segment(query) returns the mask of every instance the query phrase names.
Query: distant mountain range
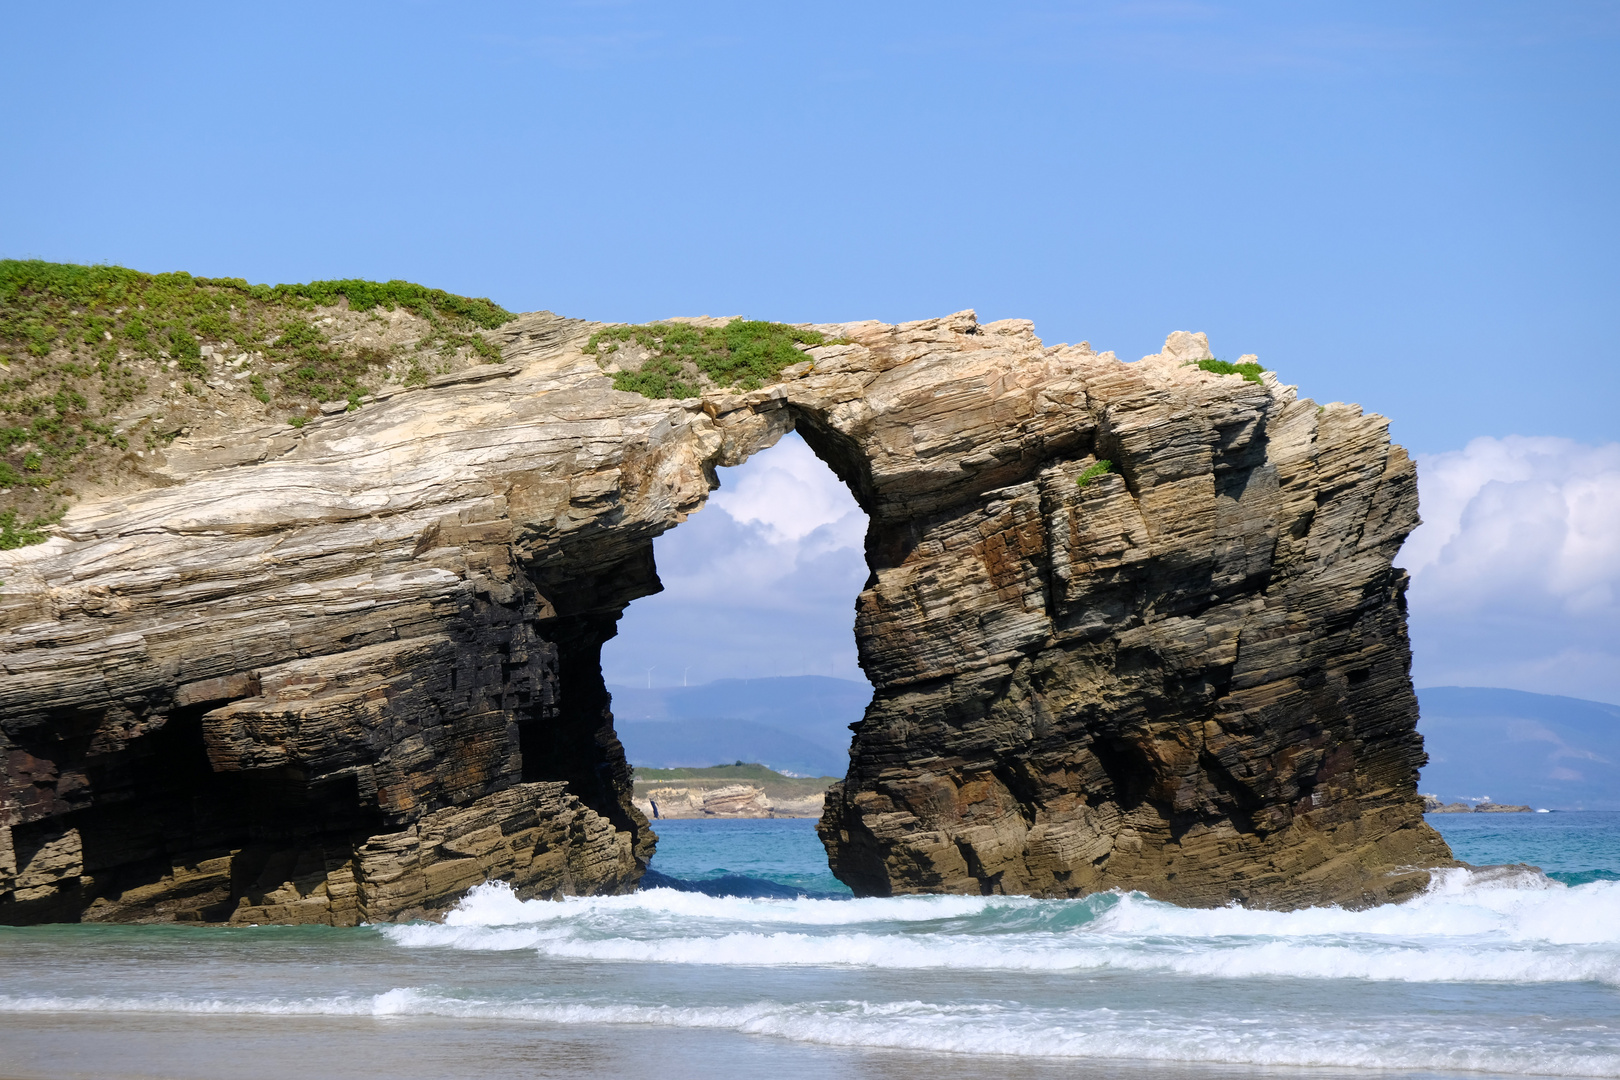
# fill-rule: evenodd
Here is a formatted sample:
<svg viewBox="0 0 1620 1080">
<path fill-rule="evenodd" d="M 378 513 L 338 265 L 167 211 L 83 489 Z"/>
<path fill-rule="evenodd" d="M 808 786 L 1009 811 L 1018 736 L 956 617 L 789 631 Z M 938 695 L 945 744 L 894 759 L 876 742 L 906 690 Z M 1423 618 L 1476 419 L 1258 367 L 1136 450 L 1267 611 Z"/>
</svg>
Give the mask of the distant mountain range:
<svg viewBox="0 0 1620 1080">
<path fill-rule="evenodd" d="M 1479 687 L 1437 687 L 1418 690 L 1422 731 L 1431 761 L 1421 774 L 1420 789 L 1450 802 L 1482 799 L 1553 809 L 1620 810 L 1620 706 L 1572 698 Z M 872 694 L 868 684 L 819 676 L 717 681 L 699 686 L 661 688 L 611 687 L 617 729 L 632 764 L 649 768 L 703 767 L 736 761 L 759 762 L 779 771 L 808 776 L 844 775 L 848 765 L 849 725 L 861 719 Z"/>
<path fill-rule="evenodd" d="M 691 687 L 645 688 L 611 685 L 615 726 L 632 765 L 651 768 L 703 767 L 736 761 L 759 762 L 779 771 L 808 776 L 843 776 L 848 769 L 849 725 L 861 719 L 873 693 L 869 684 L 820 676 L 800 676 L 742 680 L 723 680 Z"/>
<path fill-rule="evenodd" d="M 1620 706 L 1578 699 L 1501 689 L 1469 687 L 1436 687 L 1419 690 L 1420 723 L 1430 761 L 1421 774 L 1420 789 L 1448 802 L 1489 797 L 1493 802 L 1525 804 L 1548 809 L 1620 810 Z"/>
</svg>

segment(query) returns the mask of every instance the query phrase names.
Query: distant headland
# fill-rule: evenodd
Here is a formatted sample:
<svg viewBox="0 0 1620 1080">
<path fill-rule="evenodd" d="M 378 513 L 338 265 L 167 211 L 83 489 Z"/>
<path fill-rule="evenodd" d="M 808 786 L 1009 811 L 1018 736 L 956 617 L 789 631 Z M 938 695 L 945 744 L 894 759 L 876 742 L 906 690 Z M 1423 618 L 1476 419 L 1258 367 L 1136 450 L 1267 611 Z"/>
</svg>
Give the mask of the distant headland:
<svg viewBox="0 0 1620 1080">
<path fill-rule="evenodd" d="M 699 768 L 647 769 L 638 767 L 634 772 L 634 804 L 650 819 L 717 818 L 819 818 L 822 814 L 826 789 L 839 780 L 838 776 L 794 777 L 773 770 L 761 764 L 738 761 L 733 764 Z"/>
</svg>

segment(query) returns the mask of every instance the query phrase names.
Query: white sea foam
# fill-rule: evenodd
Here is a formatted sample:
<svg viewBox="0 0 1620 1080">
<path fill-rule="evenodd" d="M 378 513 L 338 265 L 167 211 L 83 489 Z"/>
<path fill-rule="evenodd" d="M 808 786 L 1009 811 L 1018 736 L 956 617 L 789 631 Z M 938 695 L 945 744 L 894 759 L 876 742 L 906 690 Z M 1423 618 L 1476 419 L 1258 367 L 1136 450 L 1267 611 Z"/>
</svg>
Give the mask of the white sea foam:
<svg viewBox="0 0 1620 1080">
<path fill-rule="evenodd" d="M 1607 1047 L 1551 1022 L 1544 1029 L 1503 1032 L 1443 1023 L 1390 1020 L 1371 1028 L 1322 1016 L 1283 1014 L 1260 1019 L 1203 1011 L 1197 1018 L 1104 1008 L 1055 1010 L 1021 1009 L 1012 1004 L 943 1004 L 914 1001 L 835 1000 L 705 1007 L 542 1000 L 491 1001 L 455 997 L 415 988 L 397 988 L 374 996 L 275 1000 L 19 996 L 0 994 L 0 1012 L 117 1012 L 368 1017 L 403 1020 L 419 1016 L 568 1024 L 637 1025 L 723 1030 L 825 1045 L 904 1049 L 965 1054 L 1270 1065 L 1465 1070 L 1590 1077 L 1620 1077 L 1620 1059 L 1610 1030 Z"/>
<path fill-rule="evenodd" d="M 1506 876 L 1461 869 L 1438 871 L 1429 890 L 1407 902 L 1354 911 L 1333 907 L 1277 912 L 1230 907 L 1211 910 L 1191 910 L 1129 896 L 1099 916 L 1095 929 L 1117 933 L 1187 938 L 1260 937 L 1316 940 L 1340 936 L 1412 939 L 1455 939 L 1489 935 L 1498 940 L 1560 944 L 1620 944 L 1620 882 L 1597 882 L 1572 888 L 1531 873 Z"/>
<path fill-rule="evenodd" d="M 1044 902 L 1024 897 L 916 896 L 858 899 L 764 899 L 711 896 L 662 888 L 645 890 L 621 896 L 569 898 L 561 901 L 519 900 L 505 883 L 491 882 L 473 888 L 445 919 L 445 925 L 488 926 L 555 921 L 577 917 L 581 913 L 616 913 L 636 911 L 671 915 L 683 919 L 706 918 L 819 925 L 844 925 L 877 922 L 924 922 L 976 914 L 987 910 L 1028 908 Z"/>
<path fill-rule="evenodd" d="M 157 994 L 138 996 L 92 995 L 84 996 L 0 994 L 0 1013 L 143 1013 L 209 1015 L 377 1016 L 376 1002 L 383 995 L 315 997 L 297 999 L 272 997 L 259 999 L 194 998 L 176 994 Z"/>
<path fill-rule="evenodd" d="M 505 883 L 492 882 L 472 888 L 439 925 L 412 924 L 379 928 L 393 941 L 407 947 L 445 946 L 484 950 L 499 950 L 532 947 L 553 936 L 558 927 L 565 933 L 595 927 L 610 933 L 615 928 L 662 932 L 695 926 L 777 925 L 824 927 L 928 923 L 979 915 L 988 910 L 1029 908 L 1042 902 L 1020 897 L 917 896 L 886 899 L 827 900 L 817 899 L 753 899 L 710 896 L 667 889 L 644 890 L 629 895 L 569 898 L 558 901 L 520 900 Z"/>
<path fill-rule="evenodd" d="M 491 950 L 531 949 L 558 958 L 739 966 L 849 966 L 866 968 L 1043 971 L 1115 969 L 1229 978 L 1279 977 L 1372 979 L 1417 982 L 1472 981 L 1545 983 L 1593 981 L 1620 986 L 1620 883 L 1600 882 L 1571 888 L 1532 875 L 1510 878 L 1461 870 L 1441 872 L 1427 893 L 1405 904 L 1354 912 L 1332 907 L 1279 913 L 1241 909 L 1188 910 L 1133 895 L 1108 895 L 1067 902 L 994 897 L 920 897 L 848 901 L 716 898 L 667 890 L 556 902 L 520 902 L 502 885 L 480 886 L 441 925 L 387 927 L 382 931 L 399 946 Z"/>
<path fill-rule="evenodd" d="M 1119 970 L 1160 971 L 1219 978 L 1290 977 L 1317 978 L 1357 978 L 1419 982 L 1466 981 L 1517 982 L 1597 981 L 1620 986 L 1620 950 L 1591 953 L 1566 948 L 1542 950 L 1492 948 L 1488 943 L 1441 948 L 1419 944 L 1381 946 L 1352 941 L 1312 946 L 1295 942 L 1229 943 L 1202 949 L 1175 942 L 1119 943 L 1103 936 L 1093 940 L 1024 934 L 1017 941 L 937 935 L 916 938 L 867 934 L 810 935 L 787 933 L 761 934 L 744 932 L 713 937 L 615 938 L 594 939 L 560 936 L 533 942 L 543 955 L 577 959 L 747 966 L 845 966 L 911 969 L 1043 971 Z"/>
</svg>

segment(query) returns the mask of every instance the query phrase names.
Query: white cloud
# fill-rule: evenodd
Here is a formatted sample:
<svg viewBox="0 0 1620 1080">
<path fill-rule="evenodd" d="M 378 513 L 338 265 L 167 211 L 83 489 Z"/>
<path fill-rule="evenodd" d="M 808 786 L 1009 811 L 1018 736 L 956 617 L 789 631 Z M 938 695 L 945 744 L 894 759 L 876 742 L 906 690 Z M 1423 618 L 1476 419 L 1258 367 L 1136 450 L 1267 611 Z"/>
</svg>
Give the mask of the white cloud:
<svg viewBox="0 0 1620 1080">
<path fill-rule="evenodd" d="M 853 639 L 854 602 L 865 580 L 864 539 L 867 520 L 847 489 L 795 433 L 737 468 L 721 470 L 721 485 L 698 515 L 655 541 L 655 556 L 664 592 L 632 603 L 621 622 L 619 634 L 604 650 L 604 669 L 610 681 L 641 681 L 647 666 L 655 666 L 652 682 L 707 681 L 719 678 L 809 673 L 861 680 Z"/>
<path fill-rule="evenodd" d="M 813 564 L 830 556 L 835 564 L 859 564 L 864 579 L 864 538 L 867 520 L 846 487 L 794 432 L 739 467 L 721 470 L 721 486 L 690 524 L 660 540 L 655 552 L 667 601 L 725 603 L 740 607 L 779 608 L 786 612 L 824 604 L 827 598 L 812 589 L 796 588 L 790 579 L 802 579 Z"/>
<path fill-rule="evenodd" d="M 1620 442 L 1591 447 L 1564 438 L 1477 438 L 1461 451 L 1417 457 L 1423 525 L 1410 537 L 1397 562 L 1412 572 L 1411 604 L 1416 676 L 1419 685 L 1455 684 L 1500 686 L 1620 701 Z"/>
<path fill-rule="evenodd" d="M 849 491 L 796 433 L 790 433 L 768 452 L 735 469 L 722 479 L 722 487 L 711 496 L 709 506 L 721 508 L 739 523 L 763 525 L 775 542 L 800 540 L 821 527 L 847 521 L 852 513 L 860 513 Z M 862 538 L 855 536 L 852 546 L 859 546 Z M 847 540 L 847 527 L 839 536 Z"/>
</svg>

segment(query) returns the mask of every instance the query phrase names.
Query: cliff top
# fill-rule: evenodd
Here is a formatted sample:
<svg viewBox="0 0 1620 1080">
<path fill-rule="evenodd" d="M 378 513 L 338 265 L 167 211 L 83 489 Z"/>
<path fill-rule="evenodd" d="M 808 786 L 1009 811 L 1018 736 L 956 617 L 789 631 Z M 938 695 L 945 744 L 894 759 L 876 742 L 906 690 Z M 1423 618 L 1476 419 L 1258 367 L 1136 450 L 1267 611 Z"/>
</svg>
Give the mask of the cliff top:
<svg viewBox="0 0 1620 1080">
<path fill-rule="evenodd" d="M 571 339 L 619 389 L 655 399 L 693 400 L 701 396 L 751 391 L 785 379 L 860 369 L 873 333 L 922 339 L 971 327 L 988 342 L 1026 337 L 1039 349 L 1028 320 L 1007 320 L 978 327 L 972 311 L 890 327 L 876 322 L 798 326 L 734 318 L 673 318 L 650 324 L 594 324 L 537 313 L 519 318 L 486 299 L 464 297 L 408 282 L 326 281 L 271 286 L 178 273 L 152 274 L 121 268 L 0 259 L 0 551 L 42 542 L 73 503 L 171 485 L 181 478 L 169 460 L 189 461 L 186 447 L 220 448 L 283 439 L 320 416 L 349 412 L 402 391 L 467 381 L 469 369 L 523 358 L 539 336 L 548 345 Z M 1260 367 L 1247 355 L 1235 365 L 1213 359 L 1203 335 L 1177 331 L 1155 359 L 1260 383 Z"/>
<path fill-rule="evenodd" d="M 490 300 L 464 297 L 406 282 L 326 281 L 271 286 L 178 273 L 149 274 L 120 267 L 0 260 L 0 550 L 38 542 L 73 500 L 162 485 L 149 468 L 148 456 L 182 436 L 225 437 L 299 425 L 322 413 L 354 408 L 374 393 L 414 385 L 482 363 L 499 363 L 502 353 L 483 334 L 515 318 Z"/>
</svg>

